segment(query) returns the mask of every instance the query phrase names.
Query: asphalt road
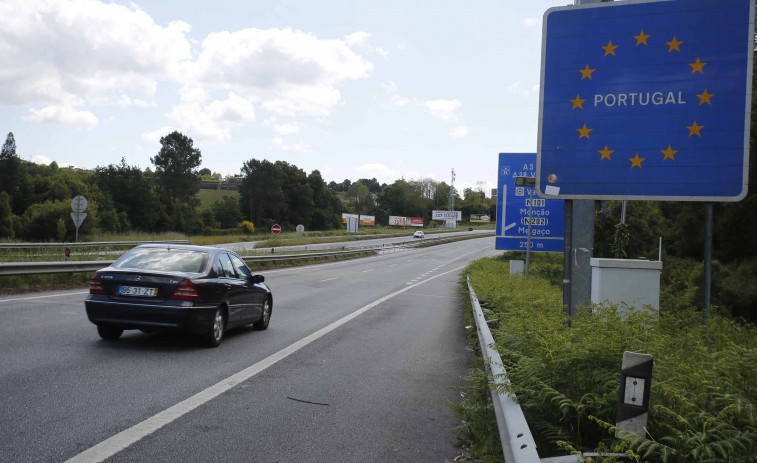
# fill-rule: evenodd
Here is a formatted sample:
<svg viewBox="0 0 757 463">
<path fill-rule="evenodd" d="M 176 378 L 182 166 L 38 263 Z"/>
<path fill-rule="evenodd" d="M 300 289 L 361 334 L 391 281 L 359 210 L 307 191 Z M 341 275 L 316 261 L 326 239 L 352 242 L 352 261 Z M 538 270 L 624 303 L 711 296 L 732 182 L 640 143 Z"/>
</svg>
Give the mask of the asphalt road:
<svg viewBox="0 0 757 463">
<path fill-rule="evenodd" d="M 459 401 L 459 393 L 447 387 L 462 384 L 473 356 L 466 349 L 458 278 L 460 269 L 476 258 L 496 254 L 492 236 L 368 258 L 265 272 L 266 280 L 274 293 L 274 310 L 268 331 L 244 328 L 229 332 L 219 349 L 202 348 L 193 338 L 176 334 L 128 332 L 118 341 L 102 341 L 86 318 L 83 303 L 86 290 L 2 297 L 0 305 L 0 462 L 150 461 L 221 462 L 328 462 L 452 461 L 460 452 L 452 446 L 455 436 L 449 430 L 459 423 L 445 401 Z"/>
</svg>

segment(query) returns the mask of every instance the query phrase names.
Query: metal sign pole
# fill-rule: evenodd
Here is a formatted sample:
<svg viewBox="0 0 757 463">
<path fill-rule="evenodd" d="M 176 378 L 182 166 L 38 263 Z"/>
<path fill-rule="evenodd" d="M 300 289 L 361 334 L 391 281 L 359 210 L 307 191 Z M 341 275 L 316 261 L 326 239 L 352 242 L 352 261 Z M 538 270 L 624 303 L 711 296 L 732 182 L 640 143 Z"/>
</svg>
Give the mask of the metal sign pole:
<svg viewBox="0 0 757 463">
<path fill-rule="evenodd" d="M 528 218 L 528 232 L 526 252 L 525 275 L 526 279 L 529 279 L 530 258 L 531 250 L 532 219 L 533 201 L 533 194 L 535 186 L 532 185 L 529 189 L 530 189 L 529 211 Z"/>
<path fill-rule="evenodd" d="M 711 268 L 712 256 L 713 228 L 713 203 L 708 201 L 705 205 L 706 209 L 706 231 L 704 257 L 704 299 L 703 316 L 706 321 L 710 318 L 711 294 Z"/>
</svg>

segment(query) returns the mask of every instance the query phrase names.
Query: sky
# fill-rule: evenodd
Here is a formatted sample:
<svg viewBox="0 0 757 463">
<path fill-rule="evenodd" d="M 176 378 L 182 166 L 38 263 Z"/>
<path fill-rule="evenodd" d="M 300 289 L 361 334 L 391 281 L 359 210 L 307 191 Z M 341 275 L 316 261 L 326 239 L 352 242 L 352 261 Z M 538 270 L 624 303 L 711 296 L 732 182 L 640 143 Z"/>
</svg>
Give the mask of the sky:
<svg viewBox="0 0 757 463">
<path fill-rule="evenodd" d="M 427 178 L 450 183 L 453 168 L 458 191 L 485 181 L 487 192 L 496 187 L 498 152 L 536 152 L 541 58 L 542 16 L 548 8 L 573 2 L 540 0 L 523 1 L 485 0 L 454 1 L 242 0 L 145 0 L 136 2 L 83 0 L 1 0 L 0 5 L 0 138 L 13 131 L 19 157 L 36 163 L 67 165 L 90 169 L 122 162 L 145 169 L 160 148 L 159 138 L 176 129 L 191 138 L 202 153 L 202 167 L 225 175 L 239 174 L 244 163 L 252 159 L 289 162 L 309 173 L 318 169 L 326 182 L 376 178 L 380 183 Z"/>
</svg>

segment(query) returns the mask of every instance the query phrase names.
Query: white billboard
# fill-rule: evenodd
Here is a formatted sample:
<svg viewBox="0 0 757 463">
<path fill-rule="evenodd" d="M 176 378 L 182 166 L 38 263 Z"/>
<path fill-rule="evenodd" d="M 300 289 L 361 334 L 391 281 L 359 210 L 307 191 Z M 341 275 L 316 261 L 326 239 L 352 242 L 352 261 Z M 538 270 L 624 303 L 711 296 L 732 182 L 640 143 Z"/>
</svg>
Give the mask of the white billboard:
<svg viewBox="0 0 757 463">
<path fill-rule="evenodd" d="M 356 220 L 360 219 L 359 218 L 358 214 L 342 213 L 342 222 L 346 224 L 347 223 L 349 218 L 353 218 Z"/>
<path fill-rule="evenodd" d="M 457 222 L 462 221 L 462 212 L 460 211 L 432 210 L 432 220 L 442 220 L 455 219 Z"/>
<path fill-rule="evenodd" d="M 392 226 L 406 226 L 408 225 L 408 221 L 407 217 L 401 216 L 389 216 L 389 225 Z"/>
</svg>

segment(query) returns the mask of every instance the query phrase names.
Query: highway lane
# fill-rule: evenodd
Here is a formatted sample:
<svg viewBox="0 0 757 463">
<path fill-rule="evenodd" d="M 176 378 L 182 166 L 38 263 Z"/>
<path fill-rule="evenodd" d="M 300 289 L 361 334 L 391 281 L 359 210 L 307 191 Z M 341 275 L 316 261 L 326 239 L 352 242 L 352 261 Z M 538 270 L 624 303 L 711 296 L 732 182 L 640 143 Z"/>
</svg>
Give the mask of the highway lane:
<svg viewBox="0 0 757 463">
<path fill-rule="evenodd" d="M 444 401 L 458 395 L 445 386 L 460 384 L 470 359 L 466 352 L 457 274 L 460 268 L 475 258 L 495 254 L 491 237 L 355 260 L 266 272 L 266 278 L 274 293 L 274 311 L 270 328 L 262 333 L 249 327 L 231 332 L 218 349 L 200 348 L 192 338 L 177 335 L 128 332 L 117 342 L 101 341 L 83 311 L 84 290 L 0 298 L 0 410 L 0 461 L 66 461 L 97 445 L 106 461 L 448 461 L 456 455 L 449 430 L 457 421 Z M 194 396 L 266 361 L 270 363 L 217 395 L 185 409 L 153 432 L 140 431 L 140 424 Z M 311 339 L 295 351 L 292 345 Z M 125 432 L 134 442 L 122 439 Z"/>
</svg>

